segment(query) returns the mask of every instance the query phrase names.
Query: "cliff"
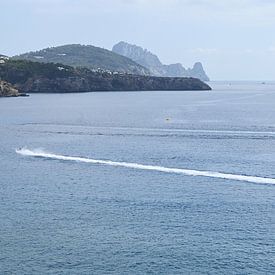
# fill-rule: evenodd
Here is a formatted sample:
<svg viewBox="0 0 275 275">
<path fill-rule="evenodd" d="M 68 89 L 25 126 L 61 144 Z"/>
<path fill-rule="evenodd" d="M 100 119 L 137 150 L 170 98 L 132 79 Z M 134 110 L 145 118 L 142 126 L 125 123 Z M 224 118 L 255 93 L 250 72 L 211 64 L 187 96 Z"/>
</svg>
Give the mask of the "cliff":
<svg viewBox="0 0 275 275">
<path fill-rule="evenodd" d="M 0 80 L 0 97 L 13 97 L 20 96 L 20 94 L 18 90 L 9 83 L 5 81 Z"/>
<path fill-rule="evenodd" d="M 152 75 L 156 76 L 173 77 L 191 77 L 198 78 L 203 81 L 209 81 L 209 77 L 206 74 L 201 63 L 199 62 L 195 64 L 193 68 L 186 69 L 179 63 L 167 65 L 162 64 L 158 57 L 158 56 L 143 48 L 135 45 L 129 44 L 125 42 L 120 42 L 114 46 L 112 50 L 116 53 L 124 56 L 129 58 L 133 60 L 137 63 L 149 69 Z"/>
<path fill-rule="evenodd" d="M 35 62 L 48 63 L 59 63 L 70 66 L 75 67 L 85 67 L 91 70 L 97 70 L 99 69 L 131 74 L 148 75 L 150 74 L 149 70 L 138 64 L 132 60 L 126 57 L 105 49 L 88 45 L 71 44 L 73 45 L 67 45 L 56 47 L 49 48 L 34 52 L 30 52 L 13 57 L 13 59 L 22 60 L 27 60 Z"/>
<path fill-rule="evenodd" d="M 85 68 L 75 68 L 60 64 L 46 63 L 48 64 L 21 60 L 7 60 L 4 64 L 0 64 L 0 79 L 5 80 L 11 83 L 20 91 L 26 93 L 36 92 L 43 93 L 74 92 L 108 91 L 139 91 L 162 90 L 211 90 L 209 86 L 198 79 L 190 78 L 173 78 L 157 77 L 137 75 L 113 73 L 108 71 L 94 72 Z"/>
</svg>

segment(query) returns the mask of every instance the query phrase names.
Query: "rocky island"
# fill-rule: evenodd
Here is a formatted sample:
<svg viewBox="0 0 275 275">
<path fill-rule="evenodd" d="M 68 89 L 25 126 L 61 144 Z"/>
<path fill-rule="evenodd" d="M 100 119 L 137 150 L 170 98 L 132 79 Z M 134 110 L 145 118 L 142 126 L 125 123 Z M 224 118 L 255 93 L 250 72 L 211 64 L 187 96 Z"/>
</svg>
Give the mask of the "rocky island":
<svg viewBox="0 0 275 275">
<path fill-rule="evenodd" d="M 112 51 L 123 56 L 130 58 L 138 64 L 146 68 L 150 71 L 151 75 L 157 76 L 172 77 L 189 77 L 198 78 L 203 81 L 209 81 L 209 78 L 204 70 L 203 66 L 201 62 L 196 62 L 193 67 L 188 69 L 184 68 L 182 64 L 178 63 L 166 65 L 161 62 L 158 56 L 143 48 L 138 46 L 122 41 L 115 45 L 114 44 Z"/>
<path fill-rule="evenodd" d="M 35 62 L 24 60 L 17 60 L 9 59 L 0 65 L 0 79 L 11 83 L 21 93 L 57 93 L 80 92 L 107 91 L 136 91 L 171 90 L 185 91 L 188 90 L 212 90 L 209 86 L 200 80 L 195 78 L 169 77 L 159 77 L 143 75 L 136 75 L 100 70 L 95 71 L 85 68 L 77 68 L 60 64 Z"/>
</svg>

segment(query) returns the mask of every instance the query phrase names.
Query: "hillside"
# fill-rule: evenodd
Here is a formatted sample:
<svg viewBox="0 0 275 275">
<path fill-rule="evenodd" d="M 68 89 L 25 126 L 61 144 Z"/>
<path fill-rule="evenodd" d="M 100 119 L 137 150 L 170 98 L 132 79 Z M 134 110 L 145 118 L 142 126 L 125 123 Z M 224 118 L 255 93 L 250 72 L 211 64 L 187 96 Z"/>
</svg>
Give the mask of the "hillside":
<svg viewBox="0 0 275 275">
<path fill-rule="evenodd" d="M 13 57 L 15 59 L 27 60 L 36 62 L 51 63 L 59 63 L 70 66 L 75 67 L 85 67 L 92 70 L 96 70 L 99 69 L 126 73 L 142 75 L 148 75 L 150 74 L 149 70 L 138 64 L 132 60 L 126 57 L 120 55 L 108 50 L 101 48 L 88 45 L 87 46 L 76 44 L 67 45 L 56 47 L 49 48 L 38 51 L 32 52 L 27 53 Z"/>
<path fill-rule="evenodd" d="M 152 75 L 156 76 L 173 77 L 191 77 L 198 78 L 203 81 L 209 81 L 209 77 L 206 74 L 201 63 L 199 62 L 195 63 L 195 65 L 191 68 L 186 69 L 179 63 L 167 65 L 162 64 L 158 56 L 143 48 L 138 46 L 126 43 L 122 41 L 115 45 L 111 51 L 129 58 L 133 60 L 137 63 L 149 69 Z"/>
<path fill-rule="evenodd" d="M 0 54 L 0 64 L 2 64 L 6 62 L 6 60 L 7 60 L 10 58 L 4 55 Z"/>
<path fill-rule="evenodd" d="M 212 89 L 208 85 L 197 79 L 189 78 L 170 78 L 146 76 L 126 74 L 122 74 L 107 72 L 94 72 L 85 68 L 75 68 L 61 64 L 47 63 L 42 63 L 23 60 L 7 60 L 4 64 L 0 64 L 0 80 L 4 80 L 12 84 L 21 92 L 26 93 L 37 92 L 42 93 L 81 92 L 104 91 L 139 91 L 162 90 L 208 90 Z"/>
</svg>

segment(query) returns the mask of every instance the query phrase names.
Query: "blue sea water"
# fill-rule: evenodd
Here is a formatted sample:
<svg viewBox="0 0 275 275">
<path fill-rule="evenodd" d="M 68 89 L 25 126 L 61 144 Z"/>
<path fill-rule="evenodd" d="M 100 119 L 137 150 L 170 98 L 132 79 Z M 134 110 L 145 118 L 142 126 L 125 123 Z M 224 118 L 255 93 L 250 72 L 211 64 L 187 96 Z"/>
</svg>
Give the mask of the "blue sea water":
<svg viewBox="0 0 275 275">
<path fill-rule="evenodd" d="M 169 168 L 178 168 L 275 179 L 275 83 L 210 83 L 214 91 L 190 92 L 140 92 L 68 94 L 33 94 L 27 98 L 0 98 L 0 274 L 275 274 L 275 185 L 210 177 L 192 176 L 116 166 L 20 155 L 14 150 L 24 147 L 30 150 L 87 159 L 141 164 Z"/>
</svg>

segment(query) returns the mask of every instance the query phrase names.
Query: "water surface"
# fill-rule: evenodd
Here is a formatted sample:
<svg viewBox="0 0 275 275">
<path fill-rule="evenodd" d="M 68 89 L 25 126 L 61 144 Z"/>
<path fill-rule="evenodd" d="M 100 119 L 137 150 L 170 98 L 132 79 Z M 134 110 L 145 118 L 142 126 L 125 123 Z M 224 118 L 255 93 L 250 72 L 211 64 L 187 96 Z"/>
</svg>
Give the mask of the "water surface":
<svg viewBox="0 0 275 275">
<path fill-rule="evenodd" d="M 14 149 L 25 147 L 34 150 L 39 148 L 58 155 L 172 168 L 217 172 L 239 175 L 275 179 L 275 87 L 274 83 L 212 83 L 213 91 L 193 92 L 140 92 L 33 95 L 28 98 L 0 99 L 0 274 L 167 274 L 271 274 L 275 268 L 275 192 L 274 185 L 253 183 L 245 181 L 187 175 L 114 166 L 18 155 Z"/>
</svg>

